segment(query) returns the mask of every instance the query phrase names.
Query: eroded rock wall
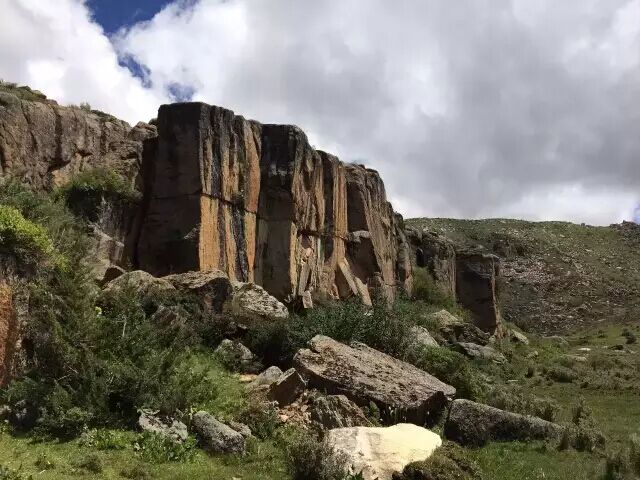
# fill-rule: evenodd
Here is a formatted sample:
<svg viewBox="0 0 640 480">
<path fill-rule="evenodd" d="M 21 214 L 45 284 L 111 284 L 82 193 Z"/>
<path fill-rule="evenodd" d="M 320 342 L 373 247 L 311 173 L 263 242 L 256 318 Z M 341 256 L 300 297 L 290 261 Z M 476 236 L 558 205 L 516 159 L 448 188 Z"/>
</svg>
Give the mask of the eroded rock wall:
<svg viewBox="0 0 640 480">
<path fill-rule="evenodd" d="M 399 288 L 410 289 L 411 269 L 401 218 L 387 201 L 384 186 L 377 172 L 358 165 L 343 164 L 336 157 L 312 148 L 303 132 L 297 127 L 285 125 L 263 125 L 243 118 L 226 109 L 199 103 L 162 105 L 158 118 L 158 136 L 154 155 L 144 162 L 144 174 L 148 188 L 145 193 L 144 212 L 136 259 L 140 267 L 156 275 L 192 270 L 220 269 L 239 281 L 254 281 L 282 300 L 303 299 L 306 305 L 312 297 L 330 296 L 338 299 L 356 296 L 368 304 L 374 291 L 391 298 Z"/>
</svg>

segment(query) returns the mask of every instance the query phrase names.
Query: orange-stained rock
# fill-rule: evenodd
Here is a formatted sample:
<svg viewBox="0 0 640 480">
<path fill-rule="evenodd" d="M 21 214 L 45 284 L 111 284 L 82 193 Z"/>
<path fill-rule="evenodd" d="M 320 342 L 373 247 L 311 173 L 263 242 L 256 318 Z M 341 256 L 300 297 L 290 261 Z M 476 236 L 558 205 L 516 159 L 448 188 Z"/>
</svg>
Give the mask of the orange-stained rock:
<svg viewBox="0 0 640 480">
<path fill-rule="evenodd" d="M 162 105 L 159 112 L 157 144 L 148 148 L 154 155 L 145 155 L 144 166 L 146 186 L 143 218 L 136 257 L 139 267 L 156 275 L 193 270 L 220 269 L 237 281 L 253 281 L 281 300 L 298 301 L 309 307 L 314 297 L 357 298 L 369 304 L 374 290 L 391 300 L 399 288 L 411 289 L 411 266 L 402 221 L 387 201 L 383 183 L 377 172 L 358 165 L 343 164 L 336 157 L 312 148 L 303 132 L 293 125 L 262 125 L 235 115 L 229 110 L 200 103 Z"/>
<path fill-rule="evenodd" d="M 20 337 L 19 328 L 19 321 L 14 302 L 14 294 L 13 289 L 9 284 L 4 281 L 0 281 L 0 386 L 6 385 L 13 375 L 15 370 Z"/>
</svg>

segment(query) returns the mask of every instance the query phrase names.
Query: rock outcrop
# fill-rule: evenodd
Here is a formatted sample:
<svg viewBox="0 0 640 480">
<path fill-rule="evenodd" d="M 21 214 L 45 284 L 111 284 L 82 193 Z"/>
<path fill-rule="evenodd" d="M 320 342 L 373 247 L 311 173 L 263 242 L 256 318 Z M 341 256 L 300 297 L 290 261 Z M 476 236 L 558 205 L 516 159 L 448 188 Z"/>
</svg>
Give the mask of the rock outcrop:
<svg viewBox="0 0 640 480">
<path fill-rule="evenodd" d="M 261 124 L 236 115 L 229 110 L 200 103 L 162 105 L 158 117 L 158 136 L 153 155 L 146 156 L 143 168 L 146 183 L 143 220 L 136 260 L 141 268 L 157 275 L 194 270 L 221 269 L 233 280 L 255 282 L 280 300 L 309 302 L 310 297 L 327 296 L 337 298 L 358 297 L 369 304 L 374 290 L 390 299 L 398 288 L 409 289 L 411 280 L 409 251 L 403 233 L 403 222 L 387 201 L 384 186 L 377 172 L 358 165 L 344 164 L 335 157 L 312 148 L 303 132 L 295 126 Z"/>
<path fill-rule="evenodd" d="M 372 400 L 380 408 L 383 418 L 393 418 L 421 425 L 440 412 L 455 394 L 455 389 L 422 370 L 371 348 L 363 344 L 355 343 L 350 346 L 338 342 L 328 337 L 319 335 L 309 341 L 309 348 L 300 350 L 294 357 L 294 366 L 303 376 L 309 379 L 309 386 L 330 394 L 342 394 L 359 405 L 368 405 Z"/>
<path fill-rule="evenodd" d="M 486 332 L 500 336 L 502 332 L 502 320 L 497 300 L 497 280 L 500 274 L 500 260 L 497 256 L 477 250 L 460 247 L 446 237 L 435 232 L 410 228 L 407 232 L 408 243 L 411 247 L 413 263 L 417 268 L 424 268 L 440 291 L 451 296 L 471 312 L 474 324 Z"/>
<path fill-rule="evenodd" d="M 395 472 L 401 471 L 410 463 L 427 459 L 442 443 L 440 436 L 424 428 L 409 424 L 398 424 L 390 427 L 362 427 L 340 428 L 331 430 L 327 433 L 326 440 L 333 449 L 346 457 L 346 462 L 354 474 L 362 473 L 364 480 L 390 480 Z"/>
<path fill-rule="evenodd" d="M 506 411 L 467 400 L 455 400 L 452 404 L 445 426 L 444 431 L 446 438 L 453 440 L 464 445 L 481 446 L 491 440 L 514 441 L 524 441 L 538 439 L 559 439 L 564 431 L 564 427 L 554 423 L 546 421 L 537 417 L 527 416 Z"/>
<path fill-rule="evenodd" d="M 0 387 L 5 386 L 14 375 L 19 365 L 21 318 L 19 303 L 24 303 L 24 299 L 17 298 L 15 286 L 0 278 Z"/>
</svg>

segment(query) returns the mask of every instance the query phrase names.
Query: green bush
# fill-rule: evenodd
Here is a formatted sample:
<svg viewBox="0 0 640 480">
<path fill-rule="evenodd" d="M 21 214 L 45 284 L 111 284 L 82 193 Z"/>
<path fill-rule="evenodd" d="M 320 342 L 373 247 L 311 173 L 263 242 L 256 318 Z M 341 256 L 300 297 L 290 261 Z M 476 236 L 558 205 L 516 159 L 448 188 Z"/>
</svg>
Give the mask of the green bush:
<svg viewBox="0 0 640 480">
<path fill-rule="evenodd" d="M 237 416 L 237 421 L 246 424 L 250 429 L 253 435 L 260 439 L 266 439 L 272 437 L 276 431 L 280 423 L 277 408 L 268 403 L 249 402 L 246 406 Z"/>
<path fill-rule="evenodd" d="M 52 240 L 44 227 L 25 218 L 16 208 L 0 204 L 0 250 L 3 254 L 11 256 L 21 265 L 33 265 L 43 261 L 48 261 L 55 265 L 61 265 L 63 261 L 62 257 L 56 253 Z"/>
<path fill-rule="evenodd" d="M 461 354 L 443 347 L 426 347 L 416 354 L 415 358 L 410 359 L 413 364 L 456 388 L 458 398 L 477 399 L 482 393 L 482 385 L 477 372 L 468 358 Z"/>
<path fill-rule="evenodd" d="M 332 448 L 325 442 L 306 432 L 297 432 L 292 438 L 288 439 L 285 446 L 287 457 L 288 468 L 293 480 L 343 480 L 348 476 L 346 458 L 343 456 L 334 452 Z"/>
<path fill-rule="evenodd" d="M 139 200 L 139 194 L 132 186 L 130 182 L 114 171 L 106 168 L 95 168 L 90 170 L 86 170 L 72 177 L 70 181 L 56 191 L 56 196 L 61 199 L 73 213 L 82 218 L 92 222 L 97 221 L 103 208 L 106 204 L 128 206 L 135 203 Z"/>
<path fill-rule="evenodd" d="M 297 350 L 306 346 L 307 342 L 316 335 L 322 334 L 344 343 L 357 341 L 396 357 L 402 357 L 406 349 L 410 322 L 400 311 L 388 308 L 386 304 L 377 302 L 372 309 L 354 301 L 344 301 L 332 306 L 312 309 L 303 316 L 293 315 L 289 320 L 267 324 L 263 324 L 252 330 L 247 345 L 251 351 L 261 356 L 266 364 L 277 364 L 281 365 L 289 363 Z"/>
<path fill-rule="evenodd" d="M 103 429 L 93 429 L 84 432 L 81 437 L 80 444 L 84 446 L 94 448 L 98 450 L 123 450 L 131 445 L 130 435 L 123 431 Z"/>
<path fill-rule="evenodd" d="M 413 286 L 412 291 L 414 299 L 423 301 L 429 304 L 445 308 L 456 307 L 456 302 L 454 296 L 437 284 L 433 278 L 425 268 L 414 267 L 413 272 Z"/>
<path fill-rule="evenodd" d="M 430 458 L 424 461 L 412 463 L 406 467 L 401 474 L 394 475 L 394 480 L 482 480 L 482 474 L 479 467 L 474 461 L 470 459 L 463 449 L 454 443 L 447 442 L 442 446 L 438 448 Z"/>
<path fill-rule="evenodd" d="M 547 377 L 551 380 L 561 383 L 571 383 L 578 379 L 578 373 L 570 368 L 559 365 L 553 365 L 545 369 L 545 373 Z"/>
<path fill-rule="evenodd" d="M 629 444 L 625 446 L 621 446 L 616 452 L 608 453 L 605 463 L 605 471 L 603 476 L 603 480 L 634 480 L 640 477 L 640 437 L 637 435 L 632 435 L 629 439 Z"/>
<path fill-rule="evenodd" d="M 18 470 L 12 469 L 6 466 L 0 465 L 0 480 L 33 480 L 33 476 L 31 475 L 28 476 L 20 472 L 22 469 L 21 466 Z"/>
<path fill-rule="evenodd" d="M 94 474 L 98 474 L 102 473 L 104 469 L 104 465 L 102 460 L 100 456 L 96 454 L 90 454 L 78 460 L 74 463 L 77 467 L 87 471 Z"/>
<path fill-rule="evenodd" d="M 484 400 L 486 404 L 504 410 L 522 414 L 535 416 L 551 422 L 555 421 L 560 410 L 559 404 L 552 399 L 544 397 L 537 397 L 516 388 L 498 387 L 494 387 L 488 391 Z"/>
<path fill-rule="evenodd" d="M 163 435 L 151 432 L 144 432 L 134 446 L 134 448 L 144 461 L 151 463 L 156 463 L 177 462 L 184 463 L 193 461 L 197 453 L 195 439 L 189 437 L 184 443 L 177 443 Z"/>
</svg>

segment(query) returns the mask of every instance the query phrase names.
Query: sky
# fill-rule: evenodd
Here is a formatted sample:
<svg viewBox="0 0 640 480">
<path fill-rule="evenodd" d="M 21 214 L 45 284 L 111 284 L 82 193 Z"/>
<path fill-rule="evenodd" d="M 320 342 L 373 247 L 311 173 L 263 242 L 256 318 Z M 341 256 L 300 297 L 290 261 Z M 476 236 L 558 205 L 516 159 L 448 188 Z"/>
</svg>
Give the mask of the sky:
<svg viewBox="0 0 640 480">
<path fill-rule="evenodd" d="M 640 217 L 640 0 L 352 0 L 183 0 L 175 1 L 131 0 L 0 0 L 0 78 L 35 87 L 63 104 L 84 102 L 134 123 L 155 117 L 159 104 L 175 101 L 196 100 L 227 107 L 245 116 L 267 123 L 292 123 L 306 131 L 313 146 L 335 154 L 345 161 L 363 163 L 381 172 L 391 202 L 405 217 L 426 216 L 469 218 L 512 217 L 536 220 L 564 220 L 604 225 Z"/>
</svg>

